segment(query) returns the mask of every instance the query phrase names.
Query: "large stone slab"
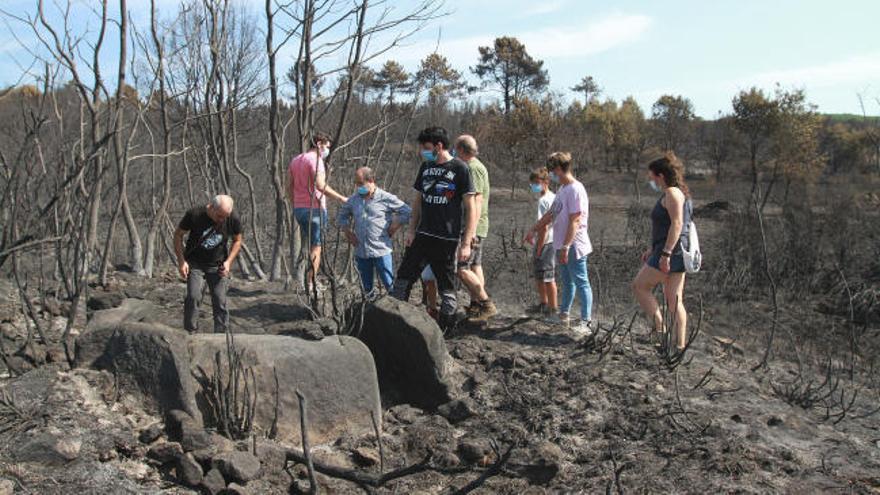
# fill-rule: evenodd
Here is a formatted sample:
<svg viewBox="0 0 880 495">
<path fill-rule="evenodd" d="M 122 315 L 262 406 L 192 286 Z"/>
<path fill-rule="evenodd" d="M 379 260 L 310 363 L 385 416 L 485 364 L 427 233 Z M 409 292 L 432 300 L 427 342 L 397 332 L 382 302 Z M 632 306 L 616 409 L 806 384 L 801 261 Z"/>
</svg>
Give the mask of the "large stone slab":
<svg viewBox="0 0 880 495">
<path fill-rule="evenodd" d="M 107 370 L 116 376 L 120 390 L 131 393 L 136 393 L 143 398 L 146 406 L 155 412 L 162 413 L 176 409 L 186 411 L 197 421 L 201 422 L 201 414 L 195 400 L 197 385 L 191 374 L 186 343 L 187 333 L 160 324 L 121 320 L 110 325 L 93 325 L 77 338 L 75 348 L 75 367 Z"/>
<path fill-rule="evenodd" d="M 299 444 L 301 438 L 300 427 L 299 402 L 295 390 L 300 390 L 307 399 L 310 441 L 320 443 L 334 440 L 344 433 L 359 434 L 373 431 L 371 413 L 381 422 L 381 408 L 376 370 L 370 350 L 359 340 L 349 337 L 328 337 L 320 341 L 310 341 L 290 337 L 270 335 L 238 335 L 233 336 L 235 348 L 243 352 L 243 363 L 253 370 L 258 390 L 255 426 L 263 431 L 269 431 L 275 418 L 275 398 L 278 393 L 277 431 L 279 440 Z M 227 343 L 225 334 L 197 334 L 189 338 L 188 345 L 193 373 L 197 376 L 213 376 L 218 352 L 221 359 L 221 367 L 226 368 Z M 210 411 L 203 388 L 198 397 L 201 411 Z M 214 419 L 205 414 L 205 424 L 210 425 Z M 279 383 L 276 389 L 275 373 Z"/>
<path fill-rule="evenodd" d="M 388 386 L 399 400 L 422 408 L 432 410 L 454 398 L 458 387 L 458 379 L 453 360 L 447 350 L 442 332 L 436 323 L 422 310 L 402 301 L 389 297 L 383 297 L 365 309 L 363 327 L 358 336 L 369 348 L 374 357 L 383 391 Z"/>
</svg>

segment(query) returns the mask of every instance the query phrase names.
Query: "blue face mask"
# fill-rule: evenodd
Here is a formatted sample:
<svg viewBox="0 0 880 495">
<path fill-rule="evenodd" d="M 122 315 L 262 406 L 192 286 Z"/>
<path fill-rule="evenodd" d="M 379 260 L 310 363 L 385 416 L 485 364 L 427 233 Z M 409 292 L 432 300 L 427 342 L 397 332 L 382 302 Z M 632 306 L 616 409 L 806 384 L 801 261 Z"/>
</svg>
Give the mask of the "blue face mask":
<svg viewBox="0 0 880 495">
<path fill-rule="evenodd" d="M 530 188 L 532 193 L 538 194 L 543 192 L 543 188 L 540 184 L 530 183 Z"/>
<path fill-rule="evenodd" d="M 559 177 L 555 174 L 556 173 L 552 171 L 549 173 L 551 181 L 554 183 L 559 183 Z"/>
<path fill-rule="evenodd" d="M 365 196 L 369 194 L 369 187 L 365 185 L 362 185 L 357 188 L 357 193 L 361 196 Z"/>
<path fill-rule="evenodd" d="M 453 157 L 457 157 L 457 150 L 455 149 L 454 148 L 451 152 L 451 156 Z"/>
<path fill-rule="evenodd" d="M 436 157 L 433 151 L 423 149 L 420 153 L 421 158 L 425 161 L 431 162 L 435 162 L 436 161 Z"/>
</svg>

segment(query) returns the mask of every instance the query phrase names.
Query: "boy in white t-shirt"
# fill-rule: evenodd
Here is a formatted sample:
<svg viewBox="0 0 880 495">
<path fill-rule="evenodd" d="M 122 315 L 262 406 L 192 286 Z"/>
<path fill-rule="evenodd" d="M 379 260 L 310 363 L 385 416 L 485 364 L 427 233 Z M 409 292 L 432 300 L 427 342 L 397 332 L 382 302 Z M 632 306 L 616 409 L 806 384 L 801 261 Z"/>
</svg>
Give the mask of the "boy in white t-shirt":
<svg viewBox="0 0 880 495">
<path fill-rule="evenodd" d="M 555 253 L 552 240 L 553 236 L 552 225 L 548 225 L 531 238 L 527 237 L 525 241 L 535 246 L 532 252 L 532 263 L 539 303 L 529 308 L 529 312 L 546 316 L 555 314 L 557 310 L 557 287 L 555 279 Z M 550 210 L 555 198 L 555 194 L 549 190 L 549 174 L 546 168 L 542 167 L 530 173 L 530 191 L 537 200 L 537 216 L 539 220 Z"/>
</svg>

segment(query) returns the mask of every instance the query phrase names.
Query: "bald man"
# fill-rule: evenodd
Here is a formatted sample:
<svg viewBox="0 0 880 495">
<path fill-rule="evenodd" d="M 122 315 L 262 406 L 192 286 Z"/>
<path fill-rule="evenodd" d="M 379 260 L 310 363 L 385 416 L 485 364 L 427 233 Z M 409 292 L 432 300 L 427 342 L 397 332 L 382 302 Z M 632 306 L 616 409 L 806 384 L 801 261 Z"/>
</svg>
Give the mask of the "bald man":
<svg viewBox="0 0 880 495">
<path fill-rule="evenodd" d="M 232 197 L 225 195 L 217 195 L 206 206 L 194 208 L 187 211 L 175 231 L 174 242 L 180 276 L 187 281 L 187 291 L 184 309 L 184 328 L 190 332 L 198 331 L 199 305 L 203 285 L 206 280 L 211 293 L 214 329 L 214 333 L 225 333 L 228 326 L 229 316 L 226 299 L 231 268 L 240 250 L 242 241 L 242 224 L 233 211 L 234 203 Z M 231 238 L 232 246 L 228 249 L 227 244 Z M 184 236 L 188 235 L 184 246 Z"/>
<path fill-rule="evenodd" d="M 461 135 L 456 139 L 455 148 L 458 157 L 468 165 L 475 194 L 474 203 L 478 220 L 470 252 L 470 256 L 458 262 L 458 275 L 468 290 L 470 297 L 470 304 L 467 309 L 467 314 L 470 321 L 475 322 L 483 322 L 498 313 L 496 307 L 486 291 L 484 274 L 482 268 L 482 244 L 489 232 L 489 208 L 490 186 L 488 171 L 482 162 L 477 158 L 478 152 L 477 142 L 473 136 L 467 135 Z"/>
</svg>

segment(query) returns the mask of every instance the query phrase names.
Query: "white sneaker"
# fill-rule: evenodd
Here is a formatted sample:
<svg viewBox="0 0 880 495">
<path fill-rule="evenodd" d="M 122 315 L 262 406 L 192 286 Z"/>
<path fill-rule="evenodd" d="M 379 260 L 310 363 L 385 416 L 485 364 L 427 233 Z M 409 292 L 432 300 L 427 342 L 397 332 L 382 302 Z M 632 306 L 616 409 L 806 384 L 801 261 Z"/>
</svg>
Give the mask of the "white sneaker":
<svg viewBox="0 0 880 495">
<path fill-rule="evenodd" d="M 583 337 L 587 337 L 593 334 L 592 321 L 588 320 L 579 320 L 569 327 L 573 332 L 579 336 Z"/>
</svg>

